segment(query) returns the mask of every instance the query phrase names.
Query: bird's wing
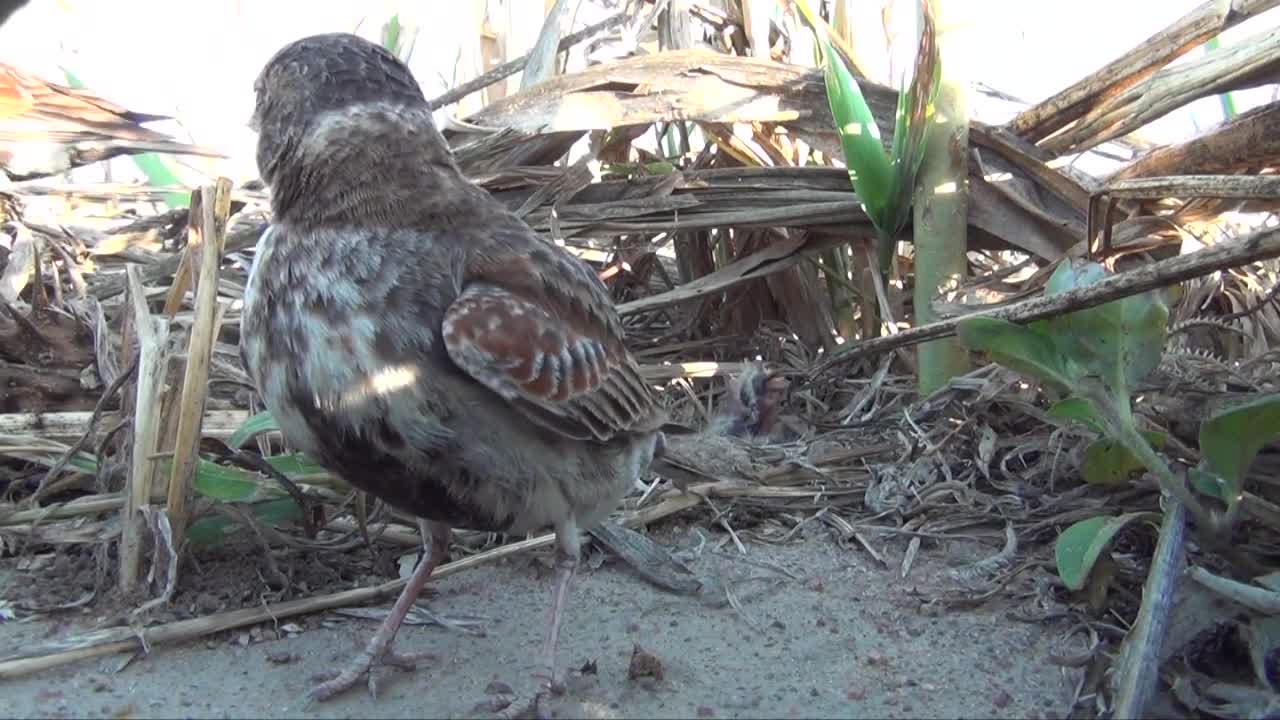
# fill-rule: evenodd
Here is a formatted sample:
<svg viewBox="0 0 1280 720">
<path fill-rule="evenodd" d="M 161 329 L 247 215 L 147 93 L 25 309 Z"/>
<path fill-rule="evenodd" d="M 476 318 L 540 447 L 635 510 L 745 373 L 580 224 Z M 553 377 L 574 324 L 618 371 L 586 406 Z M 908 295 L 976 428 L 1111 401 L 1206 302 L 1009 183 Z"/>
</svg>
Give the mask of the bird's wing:
<svg viewBox="0 0 1280 720">
<path fill-rule="evenodd" d="M 30 110 L 34 103 L 34 96 L 27 87 L 26 79 L 23 74 L 9 67 L 0 66 L 0 118 L 8 118 L 18 116 Z"/>
<path fill-rule="evenodd" d="M 446 311 L 442 334 L 449 358 L 470 376 L 511 403 L 528 418 L 564 436 L 605 442 L 619 433 L 656 429 L 662 419 L 653 393 L 640 376 L 638 365 L 624 344 L 622 325 L 604 286 L 585 264 L 528 233 L 532 242 L 527 252 L 508 252 L 483 256 L 464 269 L 462 292 Z"/>
<path fill-rule="evenodd" d="M 74 89 L 51 83 L 8 66 L 0 65 L 0 134 L 13 141 L 33 137 L 60 142 L 76 141 L 90 135 L 126 140 L 154 142 L 172 140 L 168 136 L 137 124 L 167 118 L 167 116 L 134 113 L 85 89 Z"/>
</svg>

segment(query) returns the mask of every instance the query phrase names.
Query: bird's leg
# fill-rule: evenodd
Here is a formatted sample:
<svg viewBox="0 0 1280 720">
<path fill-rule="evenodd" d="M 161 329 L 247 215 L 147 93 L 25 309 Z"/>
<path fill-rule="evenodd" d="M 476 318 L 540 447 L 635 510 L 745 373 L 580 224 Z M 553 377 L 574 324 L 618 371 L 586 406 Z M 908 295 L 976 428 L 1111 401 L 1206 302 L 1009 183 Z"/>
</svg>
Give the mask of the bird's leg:
<svg viewBox="0 0 1280 720">
<path fill-rule="evenodd" d="M 577 525 L 573 520 L 569 520 L 556 527 L 555 576 L 549 622 L 543 652 L 543 660 L 550 689 L 555 693 L 564 690 L 556 671 L 556 653 L 560 627 L 570 587 L 579 565 L 580 543 Z"/>
<path fill-rule="evenodd" d="M 364 649 L 342 670 L 333 674 L 332 678 L 314 687 L 309 694 L 312 699 L 322 701 L 353 687 L 361 677 L 367 675 L 370 692 L 376 696 L 376 684 L 372 670 L 375 664 L 391 665 L 406 670 L 413 670 L 422 655 L 402 655 L 394 652 L 391 648 L 395 635 L 434 569 L 447 557 L 450 534 L 450 527 L 439 523 L 420 520 L 419 526 L 424 538 L 424 554 L 391 610 Z"/>
</svg>

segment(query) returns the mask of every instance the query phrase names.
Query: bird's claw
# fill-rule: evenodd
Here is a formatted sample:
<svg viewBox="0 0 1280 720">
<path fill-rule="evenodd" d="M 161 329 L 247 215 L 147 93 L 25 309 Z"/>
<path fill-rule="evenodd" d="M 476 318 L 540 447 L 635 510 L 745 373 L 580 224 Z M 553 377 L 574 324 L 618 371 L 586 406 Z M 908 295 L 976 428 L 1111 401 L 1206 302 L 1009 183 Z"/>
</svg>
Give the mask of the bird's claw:
<svg viewBox="0 0 1280 720">
<path fill-rule="evenodd" d="M 406 672 L 415 671 L 420 661 L 431 658 L 430 653 L 399 654 L 388 647 L 377 660 L 365 649 L 344 669 L 327 671 L 319 674 L 318 678 L 327 678 L 311 689 L 307 696 L 308 702 L 322 702 L 355 686 L 365 676 L 369 694 L 376 699 L 380 682 L 379 674 L 375 672 L 375 665 L 393 667 Z"/>
<path fill-rule="evenodd" d="M 553 695 L 561 695 L 565 693 L 567 688 L 564 679 L 552 669 L 532 674 L 534 678 L 542 682 L 542 686 L 540 693 L 549 693 Z"/>
</svg>

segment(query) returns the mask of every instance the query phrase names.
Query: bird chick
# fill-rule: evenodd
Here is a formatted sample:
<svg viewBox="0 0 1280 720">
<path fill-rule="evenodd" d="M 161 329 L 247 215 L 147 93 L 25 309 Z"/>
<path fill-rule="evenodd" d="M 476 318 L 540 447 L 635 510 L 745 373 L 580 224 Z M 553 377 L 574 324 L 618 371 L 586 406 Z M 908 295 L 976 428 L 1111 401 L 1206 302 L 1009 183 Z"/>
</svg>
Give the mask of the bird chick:
<svg viewBox="0 0 1280 720">
<path fill-rule="evenodd" d="M 781 405 L 791 384 L 785 377 L 766 371 L 761 363 L 749 363 L 740 375 L 730 378 L 726 388 L 725 403 L 718 422 L 724 434 L 735 437 L 754 437 L 770 435 L 775 430 Z"/>
<path fill-rule="evenodd" d="M 220 158 L 226 156 L 216 150 L 177 141 L 166 135 L 144 127 L 141 123 L 167 119 L 167 116 L 136 113 L 108 101 L 85 89 L 75 89 L 46 81 L 5 64 L 0 64 L 0 172 L 16 181 L 56 175 L 77 167 L 119 156 L 151 152 L 195 155 Z"/>
<path fill-rule="evenodd" d="M 586 264 L 543 238 L 460 172 L 414 76 L 394 54 L 353 34 L 331 33 L 289 42 L 268 61 L 255 82 L 258 168 L 271 193 L 272 224 L 260 240 L 245 295 L 240 351 L 245 367 L 287 439 L 353 485 L 420 519 L 430 546 L 392 609 L 367 646 L 344 670 L 312 691 L 321 700 L 351 687 L 377 663 L 412 665 L 390 649 L 398 628 L 436 565 L 445 557 L 452 527 L 520 534 L 551 527 L 556 533 L 556 573 L 542 659 L 550 686 L 559 689 L 554 660 L 562 617 L 579 557 L 579 532 L 604 519 L 652 462 L 666 418 L 624 342 L 622 324 L 603 283 Z"/>
</svg>

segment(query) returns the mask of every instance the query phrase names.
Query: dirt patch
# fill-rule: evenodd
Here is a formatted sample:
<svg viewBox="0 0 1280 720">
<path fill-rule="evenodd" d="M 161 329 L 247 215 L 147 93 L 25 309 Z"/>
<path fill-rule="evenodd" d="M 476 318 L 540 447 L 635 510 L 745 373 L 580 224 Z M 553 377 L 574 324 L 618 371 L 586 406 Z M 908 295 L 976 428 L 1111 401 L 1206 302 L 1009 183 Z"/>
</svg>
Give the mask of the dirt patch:
<svg viewBox="0 0 1280 720">
<path fill-rule="evenodd" d="M 340 589 L 380 583 L 396 577 L 399 548 L 383 545 L 346 552 L 318 552 L 302 549 L 273 549 L 269 559 L 263 547 L 245 542 L 231 542 L 218 547 L 184 555 L 179 586 L 170 603 L 147 613 L 150 622 L 171 622 L 251 606 L 330 593 Z M 99 549 L 86 545 L 76 545 L 54 551 L 45 551 L 2 561 L 13 579 L 0 590 L 0 599 L 31 614 L 61 613 L 90 603 L 98 624 L 110 625 L 148 599 L 140 593 L 131 599 L 119 595 L 114 585 L 115 552 L 99 558 Z"/>
<path fill-rule="evenodd" d="M 573 594 L 559 660 L 572 670 L 569 693 L 547 705 L 557 716 L 612 717 L 1045 717 L 1066 716 L 1075 674 L 1048 661 L 1063 626 L 1059 622 L 1027 623 L 1009 619 L 1018 604 L 1006 592 L 970 610 L 946 609 L 931 602 L 958 550 L 922 552 L 905 580 L 896 568 L 881 568 L 863 553 L 818 535 L 785 545 L 747 543 L 744 557 L 730 543 L 717 552 L 701 541 L 706 532 L 671 529 L 654 534 L 657 541 L 681 549 L 692 570 L 727 587 L 733 598 L 679 596 L 660 591 L 600 554 L 589 555 Z M 342 662 L 363 645 L 375 623 L 329 613 L 245 628 L 139 657 L 109 656 L 6 682 L 0 696 L 14 715 L 33 717 L 227 717 L 289 715 L 315 717 L 453 717 L 512 713 L 531 699 L 549 597 L 550 573 L 539 554 L 527 554 L 440 579 L 427 606 L 448 622 L 483 621 L 483 637 L 429 623 L 404 627 L 396 648 L 433 655 L 417 673 L 389 672 L 376 700 L 359 691 L 304 710 L 301 699 L 314 674 Z M 237 574 L 233 557 L 200 560 L 207 572 L 177 595 L 171 613 L 205 613 L 261 601 L 274 591 L 242 554 Z M 45 618 L 18 611 L 18 620 L 0 624 L 0 645 L 7 649 L 92 626 L 103 620 L 100 609 L 92 605 Z M 353 584 L 351 561 L 328 585 L 322 570 L 313 570 L 316 591 L 332 592 Z M 6 561 L 6 586 L 23 585 L 13 561 Z M 369 553 L 349 553 L 369 573 Z"/>
</svg>

